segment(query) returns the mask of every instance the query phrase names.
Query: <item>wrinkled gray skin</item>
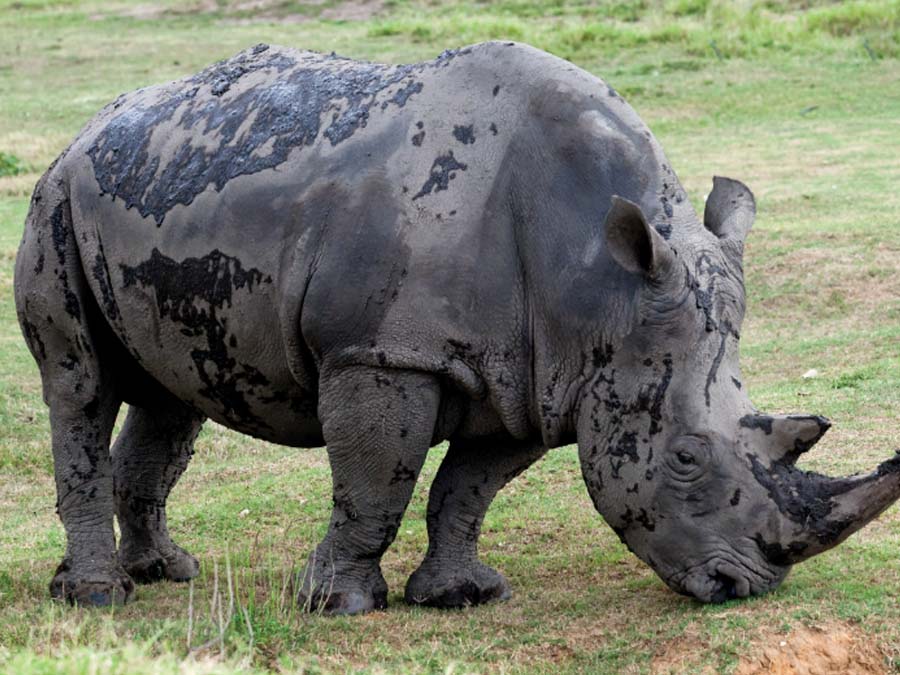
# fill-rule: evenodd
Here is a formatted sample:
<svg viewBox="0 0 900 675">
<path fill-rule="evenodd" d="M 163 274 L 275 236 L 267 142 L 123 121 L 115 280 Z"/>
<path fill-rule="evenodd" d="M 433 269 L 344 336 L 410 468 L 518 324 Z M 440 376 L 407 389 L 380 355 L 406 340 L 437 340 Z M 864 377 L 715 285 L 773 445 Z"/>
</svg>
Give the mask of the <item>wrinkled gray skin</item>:
<svg viewBox="0 0 900 675">
<path fill-rule="evenodd" d="M 384 608 L 387 590 L 378 561 L 394 538 L 428 448 L 449 438 L 450 448 L 432 485 L 427 518 L 430 549 L 405 589 L 408 602 L 459 607 L 509 597 L 505 578 L 479 561 L 476 548 L 483 517 L 497 491 L 551 448 L 577 441 L 584 478 L 597 508 L 626 544 L 675 590 L 708 602 L 766 592 L 778 585 L 793 564 L 837 544 L 892 503 L 900 490 L 896 458 L 866 476 L 834 479 L 798 471 L 792 464 L 829 426 L 818 416 L 760 416 L 741 387 L 737 345 L 744 309 L 741 249 L 756 210 L 749 189 L 734 180 L 717 179 L 700 222 L 656 140 L 630 107 L 604 82 L 562 60 L 521 44 L 485 43 L 412 66 L 391 67 L 261 45 L 189 78 L 123 95 L 91 121 L 37 185 L 16 265 L 15 295 L 21 327 L 40 370 L 50 416 L 59 510 L 69 546 L 50 588 L 53 597 L 91 606 L 127 601 L 137 581 L 191 578 L 198 562 L 172 542 L 166 528 L 165 500 L 188 462 L 199 427 L 207 417 L 255 437 L 302 448 L 326 444 L 334 476 L 331 526 L 298 581 L 299 602 L 339 614 Z M 122 402 L 130 404 L 126 425 L 109 452 L 113 421 Z M 116 550 L 114 514 L 123 534 Z"/>
</svg>

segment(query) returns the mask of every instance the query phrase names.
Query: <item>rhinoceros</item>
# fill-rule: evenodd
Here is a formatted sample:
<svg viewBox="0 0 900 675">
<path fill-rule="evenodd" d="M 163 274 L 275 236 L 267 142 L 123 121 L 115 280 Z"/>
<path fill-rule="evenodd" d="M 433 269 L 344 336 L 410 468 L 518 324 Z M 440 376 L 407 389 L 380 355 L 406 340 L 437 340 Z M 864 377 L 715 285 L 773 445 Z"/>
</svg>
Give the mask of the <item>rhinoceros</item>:
<svg viewBox="0 0 900 675">
<path fill-rule="evenodd" d="M 50 418 L 58 510 L 68 538 L 65 555 L 50 586 L 52 597 L 90 606 L 126 602 L 140 581 L 189 579 L 199 571 L 197 561 L 172 541 L 166 526 L 166 498 L 188 463 L 199 428 L 206 418 L 257 438 L 296 447 L 326 447 L 333 475 L 333 508 L 329 529 L 297 579 L 297 601 L 335 614 L 384 609 L 388 592 L 379 559 L 394 539 L 429 448 L 450 441 L 431 488 L 427 511 L 428 551 L 404 590 L 407 602 L 451 608 L 509 598 L 510 584 L 476 554 L 483 517 L 498 491 L 550 449 L 577 442 L 582 474 L 593 503 L 623 542 L 673 589 L 707 603 L 764 593 L 778 586 L 793 565 L 834 546 L 882 512 L 900 495 L 900 458 L 888 459 L 870 474 L 836 479 L 799 470 L 794 463 L 830 426 L 814 415 L 764 415 L 752 406 L 740 376 L 738 346 L 745 305 L 741 252 L 756 211 L 752 192 L 737 180 L 716 177 L 700 221 L 655 137 L 615 89 L 582 69 L 525 44 L 490 42 L 444 53 L 428 63 L 391 66 L 260 44 L 185 79 L 123 95 L 92 119 L 36 185 L 15 270 L 15 299 L 21 328 L 39 368 Z M 125 425 L 109 449 L 114 422 L 122 402 L 129 404 Z"/>
</svg>

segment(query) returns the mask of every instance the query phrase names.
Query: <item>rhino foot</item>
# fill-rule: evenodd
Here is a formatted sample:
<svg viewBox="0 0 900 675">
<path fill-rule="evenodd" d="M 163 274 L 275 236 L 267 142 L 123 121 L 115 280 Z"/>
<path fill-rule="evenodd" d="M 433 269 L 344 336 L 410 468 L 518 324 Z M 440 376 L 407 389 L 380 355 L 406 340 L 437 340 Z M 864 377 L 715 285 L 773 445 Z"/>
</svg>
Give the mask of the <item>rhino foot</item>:
<svg viewBox="0 0 900 675">
<path fill-rule="evenodd" d="M 124 569 L 117 565 L 108 570 L 101 571 L 91 570 L 82 570 L 65 558 L 57 569 L 56 573 L 50 585 L 51 596 L 54 600 L 67 602 L 72 605 L 103 607 L 113 605 L 124 605 L 131 599 L 135 586 L 133 581 Z"/>
<path fill-rule="evenodd" d="M 304 610 L 311 612 L 320 612 L 327 615 L 349 615 L 366 613 L 376 610 L 383 610 L 387 608 L 387 592 L 374 593 L 363 591 L 329 591 L 325 589 L 315 591 L 311 597 L 302 592 L 298 594 L 298 602 Z"/>
<path fill-rule="evenodd" d="M 119 550 L 119 562 L 135 582 L 141 584 L 147 584 L 165 580 L 169 580 L 177 582 L 185 582 L 196 577 L 199 573 L 199 563 L 195 557 L 176 545 L 172 544 L 166 547 L 150 548 L 137 551 L 129 550 Z"/>
<path fill-rule="evenodd" d="M 377 564 L 373 566 L 367 562 L 361 570 L 362 565 L 348 563 L 318 564 L 312 558 L 306 569 L 299 577 L 302 582 L 301 588 L 297 595 L 297 602 L 306 612 L 314 612 L 330 615 L 345 615 L 360 614 L 387 608 L 387 585 Z"/>
<path fill-rule="evenodd" d="M 462 608 L 491 602 L 508 600 L 511 596 L 510 586 L 502 574 L 478 561 L 463 567 L 455 566 L 450 561 L 434 562 L 426 560 L 411 576 L 405 589 L 405 599 L 407 603 L 442 608 Z"/>
</svg>

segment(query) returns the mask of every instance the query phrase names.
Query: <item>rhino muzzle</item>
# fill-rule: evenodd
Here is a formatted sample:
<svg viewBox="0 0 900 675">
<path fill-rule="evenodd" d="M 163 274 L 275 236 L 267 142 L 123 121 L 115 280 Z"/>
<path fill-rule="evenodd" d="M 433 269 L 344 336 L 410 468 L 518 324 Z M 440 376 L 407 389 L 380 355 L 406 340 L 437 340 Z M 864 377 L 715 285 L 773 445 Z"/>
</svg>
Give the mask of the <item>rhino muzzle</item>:
<svg viewBox="0 0 900 675">
<path fill-rule="evenodd" d="M 764 594 L 777 587 L 787 575 L 790 566 L 775 566 L 763 568 L 746 560 L 738 561 L 738 553 L 733 553 L 720 555 L 699 566 L 693 568 L 684 573 L 666 581 L 667 585 L 677 592 L 705 603 L 718 604 L 729 600 Z"/>
</svg>

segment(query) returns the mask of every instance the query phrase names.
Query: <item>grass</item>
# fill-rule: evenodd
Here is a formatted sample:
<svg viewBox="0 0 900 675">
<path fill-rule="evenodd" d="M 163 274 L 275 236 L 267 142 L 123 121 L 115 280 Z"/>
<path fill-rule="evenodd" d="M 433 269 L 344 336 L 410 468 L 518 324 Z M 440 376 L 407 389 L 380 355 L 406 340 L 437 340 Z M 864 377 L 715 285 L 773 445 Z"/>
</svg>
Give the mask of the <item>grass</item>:
<svg viewBox="0 0 900 675">
<path fill-rule="evenodd" d="M 203 572 L 192 588 L 168 584 L 140 588 L 136 604 L 112 611 L 74 611 L 50 603 L 46 587 L 65 544 L 54 506 L 47 417 L 37 373 L 18 332 L 12 299 L 12 266 L 30 191 L 39 174 L 97 109 L 123 91 L 187 74 L 258 41 L 280 43 L 380 60 L 407 61 L 433 56 L 445 48 L 488 38 L 521 39 L 566 57 L 602 76 L 626 96 L 658 136 L 698 209 L 714 174 L 736 176 L 754 188 L 761 210 L 745 256 L 749 308 L 742 346 L 745 380 L 756 405 L 766 410 L 816 412 L 831 416 L 836 426 L 803 463 L 820 471 L 849 472 L 869 468 L 900 445 L 900 72 L 900 2 L 794 0 L 728 3 L 715 0 L 430 2 L 414 0 L 321 3 L 206 1 L 156 4 L 62 0 L 0 1 L 0 414 L 0 671 L 22 673 L 441 672 L 582 673 L 730 671 L 797 626 L 842 624 L 876 648 L 887 668 L 900 672 L 900 511 L 896 507 L 840 547 L 798 567 L 780 590 L 764 598 L 705 608 L 675 595 L 620 545 L 589 504 L 573 448 L 558 449 L 501 493 L 486 519 L 482 548 L 485 559 L 505 572 L 516 590 L 512 602 L 459 613 L 405 607 L 398 595 L 426 546 L 424 519 L 427 489 L 444 449 L 433 450 L 384 571 L 392 591 L 389 612 L 349 619 L 302 615 L 285 597 L 284 581 L 324 531 L 330 501 L 329 472 L 323 452 L 279 448 L 208 425 L 198 440 L 195 461 L 172 497 L 170 525 L 177 540 L 201 558 Z"/>
</svg>

